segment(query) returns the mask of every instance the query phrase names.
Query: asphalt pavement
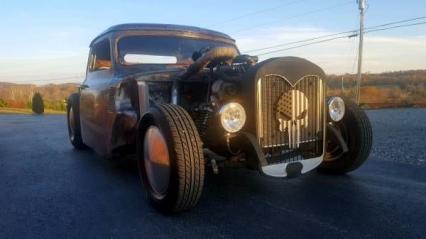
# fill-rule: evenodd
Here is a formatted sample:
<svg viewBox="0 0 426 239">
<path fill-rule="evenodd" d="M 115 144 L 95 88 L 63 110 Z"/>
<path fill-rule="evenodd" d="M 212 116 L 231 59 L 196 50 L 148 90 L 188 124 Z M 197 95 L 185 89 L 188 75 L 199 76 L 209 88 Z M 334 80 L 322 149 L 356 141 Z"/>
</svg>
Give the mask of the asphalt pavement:
<svg viewBox="0 0 426 239">
<path fill-rule="evenodd" d="M 373 151 L 368 161 L 359 170 L 344 176 L 330 176 L 313 172 L 298 178 L 285 180 L 260 176 L 257 172 L 243 169 L 223 169 L 219 175 L 208 174 L 200 203 L 191 211 L 176 215 L 168 216 L 157 213 L 145 199 L 145 193 L 139 182 L 135 164 L 131 162 L 117 163 L 100 158 L 93 151 L 74 151 L 67 139 L 66 118 L 62 116 L 0 115 L 0 238 L 426 238 L 426 109 L 396 109 L 367 111 L 373 125 L 374 137 Z"/>
</svg>

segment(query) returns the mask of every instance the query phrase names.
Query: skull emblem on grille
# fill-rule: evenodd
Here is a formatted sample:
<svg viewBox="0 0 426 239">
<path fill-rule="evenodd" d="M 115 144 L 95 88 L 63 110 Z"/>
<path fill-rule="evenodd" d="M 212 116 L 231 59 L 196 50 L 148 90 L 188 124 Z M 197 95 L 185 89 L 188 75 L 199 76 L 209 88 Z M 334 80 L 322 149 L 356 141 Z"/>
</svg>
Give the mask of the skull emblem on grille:
<svg viewBox="0 0 426 239">
<path fill-rule="evenodd" d="M 294 149 L 299 147 L 300 143 L 300 131 L 301 127 L 308 127 L 308 99 L 303 92 L 293 89 L 282 94 L 277 103 L 276 104 L 276 118 L 279 123 L 279 131 L 283 132 L 287 131 L 288 135 L 289 148 Z"/>
</svg>

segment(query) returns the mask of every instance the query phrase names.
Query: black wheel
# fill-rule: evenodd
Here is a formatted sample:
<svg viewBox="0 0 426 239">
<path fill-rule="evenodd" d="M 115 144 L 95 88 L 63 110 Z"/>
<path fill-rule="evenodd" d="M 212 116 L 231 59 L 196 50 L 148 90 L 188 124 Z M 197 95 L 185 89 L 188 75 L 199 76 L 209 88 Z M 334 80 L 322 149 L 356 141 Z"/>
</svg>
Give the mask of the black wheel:
<svg viewBox="0 0 426 239">
<path fill-rule="evenodd" d="M 86 146 L 83 142 L 81 135 L 79 107 L 79 95 L 77 94 L 73 94 L 68 98 L 67 107 L 67 119 L 68 125 L 69 139 L 72 145 L 77 149 L 84 149 L 87 147 Z"/>
<path fill-rule="evenodd" d="M 354 170 L 361 166 L 367 159 L 370 153 L 372 145 L 372 130 L 370 122 L 365 112 L 361 109 L 353 102 L 344 98 L 346 111 L 342 120 L 338 122 L 334 122 L 328 127 L 333 127 L 341 133 L 343 139 L 347 145 L 347 152 L 342 148 L 337 139 L 331 132 L 327 132 L 327 149 L 324 161 L 319 167 L 319 171 L 334 174 L 343 174 Z"/>
<path fill-rule="evenodd" d="M 163 212 L 177 212 L 189 209 L 196 205 L 201 195 L 204 182 L 204 160 L 202 148 L 202 143 L 194 123 L 188 113 L 182 108 L 176 105 L 162 104 L 152 108 L 141 124 L 138 148 L 138 165 L 139 173 L 147 191 L 149 199 L 157 209 Z"/>
</svg>

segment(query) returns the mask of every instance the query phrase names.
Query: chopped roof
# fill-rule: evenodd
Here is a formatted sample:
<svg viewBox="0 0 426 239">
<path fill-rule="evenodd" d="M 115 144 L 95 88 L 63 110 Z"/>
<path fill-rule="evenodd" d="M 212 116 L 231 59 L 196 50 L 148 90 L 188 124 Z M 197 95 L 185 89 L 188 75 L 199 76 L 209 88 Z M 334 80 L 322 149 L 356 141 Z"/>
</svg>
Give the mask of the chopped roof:
<svg viewBox="0 0 426 239">
<path fill-rule="evenodd" d="M 95 40 L 104 35 L 112 32 L 125 31 L 142 31 L 147 30 L 168 31 L 184 31 L 197 33 L 211 35 L 227 39 L 234 40 L 228 35 L 220 32 L 202 28 L 190 26 L 168 24 L 134 23 L 129 24 L 122 24 L 113 26 L 109 28 L 96 37 L 92 42 L 92 44 Z"/>
</svg>

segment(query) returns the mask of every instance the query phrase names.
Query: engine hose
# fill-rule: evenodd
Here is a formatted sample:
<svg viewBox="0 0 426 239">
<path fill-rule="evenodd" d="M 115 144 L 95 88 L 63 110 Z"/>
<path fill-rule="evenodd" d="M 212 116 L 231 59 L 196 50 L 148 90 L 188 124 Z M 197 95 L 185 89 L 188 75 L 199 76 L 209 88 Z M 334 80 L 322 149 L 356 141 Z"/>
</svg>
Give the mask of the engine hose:
<svg viewBox="0 0 426 239">
<path fill-rule="evenodd" d="M 210 50 L 204 54 L 193 63 L 188 68 L 180 77 L 183 79 L 187 78 L 197 73 L 201 70 L 205 68 L 207 65 L 213 61 L 221 60 L 226 61 L 224 60 L 229 60 L 235 58 L 238 54 L 237 50 L 235 48 L 231 47 L 217 47 Z"/>
</svg>

